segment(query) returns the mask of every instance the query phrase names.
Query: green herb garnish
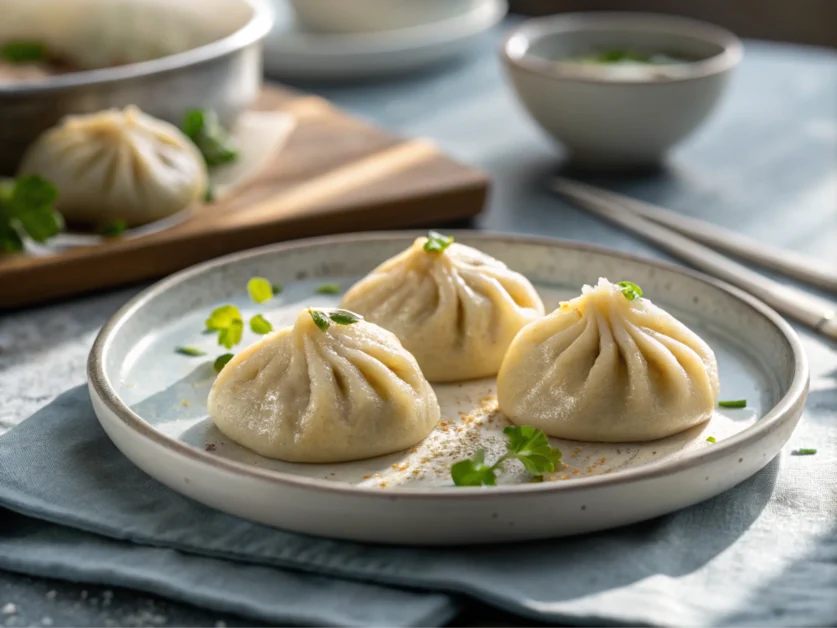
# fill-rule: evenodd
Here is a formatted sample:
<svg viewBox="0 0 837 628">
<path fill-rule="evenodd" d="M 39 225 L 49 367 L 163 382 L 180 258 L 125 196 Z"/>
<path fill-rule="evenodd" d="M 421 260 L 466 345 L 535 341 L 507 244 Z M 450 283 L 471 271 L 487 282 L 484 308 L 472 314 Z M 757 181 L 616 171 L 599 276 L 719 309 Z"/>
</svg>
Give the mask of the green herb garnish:
<svg viewBox="0 0 837 628">
<path fill-rule="evenodd" d="M 274 296 L 280 294 L 283 290 L 283 286 L 280 284 L 274 284 L 271 286 L 272 292 Z"/>
<path fill-rule="evenodd" d="M 212 188 L 208 185 L 205 192 L 204 199 L 205 203 L 213 203 L 215 200 L 214 192 L 213 192 Z"/>
<path fill-rule="evenodd" d="M 611 49 L 600 52 L 589 60 L 601 63 L 618 63 L 623 62 L 650 63 L 651 60 L 649 55 L 642 55 L 628 50 Z"/>
<path fill-rule="evenodd" d="M 719 401 L 718 406 L 722 408 L 745 408 L 747 404 L 747 400 L 741 399 L 743 400 L 735 400 Z"/>
<path fill-rule="evenodd" d="M 273 289 L 271 284 L 267 279 L 260 277 L 253 277 L 248 281 L 247 288 L 250 298 L 257 303 L 262 303 L 269 300 L 273 297 Z"/>
<path fill-rule="evenodd" d="M 801 448 L 792 452 L 792 455 L 814 455 L 817 453 L 817 449 L 813 448 Z"/>
<path fill-rule="evenodd" d="M 243 330 L 243 320 L 240 312 L 237 307 L 230 305 L 226 305 L 215 309 L 206 321 L 206 329 L 218 332 L 218 344 L 230 349 L 241 341 Z"/>
<path fill-rule="evenodd" d="M 335 283 L 328 284 L 324 284 L 320 286 L 316 289 L 316 293 L 321 294 L 339 294 L 341 290 L 340 285 Z"/>
<path fill-rule="evenodd" d="M 14 63 L 21 63 L 45 61 L 48 59 L 49 55 L 46 47 L 43 43 L 34 41 L 15 41 L 4 44 L 0 49 L 0 57 L 5 60 Z"/>
<path fill-rule="evenodd" d="M 175 348 L 175 352 L 184 355 L 192 357 L 197 357 L 201 356 L 206 355 L 206 352 L 202 350 L 195 347 L 189 346 L 183 346 Z"/>
<path fill-rule="evenodd" d="M 454 241 L 454 236 L 445 236 L 435 231 L 431 231 L 428 233 L 427 240 L 423 247 L 426 252 L 434 253 L 438 253 L 442 252 L 450 246 Z"/>
<path fill-rule="evenodd" d="M 329 319 L 322 311 L 314 310 L 309 308 L 309 313 L 317 327 L 322 331 L 328 330 L 331 324 Z"/>
<path fill-rule="evenodd" d="M 239 154 L 237 150 L 231 146 L 231 141 L 226 131 L 221 125 L 217 115 L 214 111 L 202 109 L 193 109 L 186 113 L 183 124 L 183 132 L 190 138 L 200 151 L 208 167 L 213 167 L 233 162 L 238 159 Z"/>
<path fill-rule="evenodd" d="M 717 442 L 715 437 L 714 436 L 710 436 L 706 438 L 706 441 L 713 444 Z"/>
<path fill-rule="evenodd" d="M 249 322 L 251 330 L 256 333 L 262 335 L 270 333 L 273 329 L 271 323 L 264 318 L 260 313 L 251 318 Z"/>
<path fill-rule="evenodd" d="M 561 459 L 561 451 L 550 445 L 548 439 L 542 430 L 529 426 L 508 426 L 503 430 L 507 437 L 507 452 L 491 466 L 486 465 L 484 460 L 485 452 L 481 449 L 471 458 L 455 463 L 451 469 L 451 476 L 456 486 L 496 486 L 496 474 L 507 460 L 513 459 L 521 462 L 529 474 L 536 478 L 546 473 L 554 472 Z"/>
<path fill-rule="evenodd" d="M 128 227 L 126 222 L 123 220 L 115 220 L 108 223 L 99 230 L 99 234 L 105 237 L 117 237 L 126 231 Z"/>
<path fill-rule="evenodd" d="M 55 211 L 53 207 L 58 195 L 57 188 L 38 175 L 23 175 L 14 180 L 0 181 L 0 252 L 17 252 L 23 250 L 23 235 L 27 236 L 41 244 L 62 231 L 64 222 L 60 214 Z"/>
<path fill-rule="evenodd" d="M 348 310 L 336 309 L 327 313 L 322 311 L 308 308 L 309 313 L 319 329 L 325 331 L 330 328 L 331 322 L 341 325 L 350 325 L 362 321 L 363 317 Z"/>
<path fill-rule="evenodd" d="M 341 325 L 351 325 L 363 320 L 363 317 L 353 312 L 347 310 L 337 309 L 328 313 L 329 318 L 334 322 Z"/>
<path fill-rule="evenodd" d="M 235 355 L 231 353 L 227 353 L 218 357 L 214 362 L 213 367 L 216 373 L 220 373 L 227 364 Z"/>
<path fill-rule="evenodd" d="M 622 281 L 617 283 L 618 286 L 620 286 L 622 293 L 629 301 L 633 301 L 643 296 L 643 292 L 641 288 L 636 284 L 632 282 L 626 281 Z"/>
</svg>

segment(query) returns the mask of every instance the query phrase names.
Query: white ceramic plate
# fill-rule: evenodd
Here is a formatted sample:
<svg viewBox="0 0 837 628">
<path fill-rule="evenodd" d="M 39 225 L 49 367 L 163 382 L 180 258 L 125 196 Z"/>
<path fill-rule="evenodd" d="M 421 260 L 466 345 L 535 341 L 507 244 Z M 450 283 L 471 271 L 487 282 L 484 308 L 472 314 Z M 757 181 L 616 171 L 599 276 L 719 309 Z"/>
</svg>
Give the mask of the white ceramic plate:
<svg viewBox="0 0 837 628">
<path fill-rule="evenodd" d="M 262 311 L 276 326 L 291 322 L 301 307 L 334 304 L 340 297 L 314 294 L 321 283 L 338 283 L 344 289 L 388 257 L 407 247 L 418 234 L 402 232 L 337 236 L 282 244 L 232 255 L 178 273 L 137 296 L 110 320 L 98 336 L 89 360 L 89 380 L 94 409 L 111 440 L 140 468 L 175 490 L 211 506 L 251 520 L 309 534 L 376 542 L 423 544 L 475 543 L 532 539 L 594 531 L 657 516 L 717 495 L 752 475 L 772 459 L 788 439 L 801 414 L 807 393 L 808 369 L 799 341 L 789 325 L 764 305 L 734 288 L 682 268 L 582 244 L 545 239 L 466 232 L 455 233 L 457 240 L 477 247 L 531 278 L 550 308 L 601 276 L 640 283 L 646 295 L 684 321 L 707 340 L 718 356 L 723 398 L 748 399 L 747 409 L 718 411 L 708 423 L 678 435 L 651 443 L 602 444 L 552 440 L 563 451 L 566 467 L 538 484 L 528 483 L 513 463 L 495 488 L 455 488 L 450 481 L 449 466 L 483 446 L 490 460 L 503 449 L 502 428 L 506 421 L 496 410 L 493 380 L 435 386 L 442 406 L 443 421 L 422 444 L 406 452 L 348 464 L 302 465 L 265 459 L 225 439 L 206 416 L 206 398 L 214 377 L 212 360 L 225 351 L 201 331 L 212 308 L 233 301 L 246 315 Z M 258 307 L 248 301 L 245 286 L 251 276 L 263 276 L 285 287 L 281 295 Z M 190 344 L 208 351 L 205 357 L 184 357 L 173 349 Z M 247 334 L 243 347 L 257 338 Z"/>
<path fill-rule="evenodd" d="M 508 9 L 506 0 L 482 0 L 468 13 L 435 23 L 394 30 L 360 34 L 339 34 L 307 32 L 292 19 L 283 4 L 276 3 L 277 13 L 274 28 L 264 41 L 264 65 L 266 74 L 277 79 L 344 80 L 369 78 L 407 73 L 447 61 L 467 51 L 477 38 L 502 20 Z"/>
</svg>

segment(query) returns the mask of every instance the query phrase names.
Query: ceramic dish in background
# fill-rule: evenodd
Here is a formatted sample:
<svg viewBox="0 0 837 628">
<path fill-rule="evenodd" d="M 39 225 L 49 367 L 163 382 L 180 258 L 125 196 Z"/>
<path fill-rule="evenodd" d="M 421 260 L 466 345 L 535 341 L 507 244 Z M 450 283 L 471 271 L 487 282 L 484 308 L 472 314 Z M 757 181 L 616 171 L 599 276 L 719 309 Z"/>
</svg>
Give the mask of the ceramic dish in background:
<svg viewBox="0 0 837 628">
<path fill-rule="evenodd" d="M 567 468 L 539 484 L 525 483 L 510 470 L 498 487 L 458 488 L 451 485 L 449 466 L 463 456 L 462 449 L 487 448 L 489 461 L 504 447 L 501 432 L 505 419 L 495 411 L 494 379 L 435 386 L 445 422 L 414 450 L 352 463 L 320 465 L 292 464 L 260 457 L 223 437 L 206 415 L 206 398 L 215 376 L 211 362 L 225 350 L 202 331 L 207 314 L 220 304 L 233 302 L 249 317 L 257 308 L 277 327 L 290 323 L 302 307 L 336 304 L 340 297 L 315 294 L 318 285 L 337 282 L 344 289 L 388 257 L 406 248 L 418 234 L 401 232 L 336 236 L 276 245 L 221 258 L 174 275 L 134 298 L 103 327 L 90 354 L 88 369 L 91 398 L 100 423 L 120 450 L 144 471 L 175 490 L 208 505 L 254 521 L 309 534 L 363 541 L 408 544 L 455 544 L 527 540 L 594 531 L 646 519 L 682 508 L 719 494 L 760 470 L 778 453 L 799 420 L 807 394 L 809 367 L 795 332 L 776 313 L 743 292 L 692 271 L 588 245 L 547 239 L 468 232 L 453 233 L 458 241 L 480 248 L 531 278 L 550 309 L 601 276 L 636 281 L 651 298 L 701 335 L 716 352 L 720 369 L 722 398 L 747 398 L 746 410 L 719 410 L 708 423 L 669 438 L 641 444 L 596 444 L 551 439 L 563 452 Z M 245 285 L 255 275 L 285 285 L 280 296 L 258 306 L 249 303 Z M 185 357 L 173 349 L 192 344 L 208 352 L 203 357 Z M 245 345 L 257 338 L 247 330 Z"/>
<path fill-rule="evenodd" d="M 439 22 L 448 19 L 458 17 L 473 10 L 483 0 L 349 0 L 289 0 L 300 23 L 305 29 L 316 32 L 347 33 L 366 33 L 406 28 Z"/>
<path fill-rule="evenodd" d="M 433 23 L 369 33 L 318 33 L 307 30 L 295 21 L 285 3 L 275 3 L 276 17 L 274 28 L 265 41 L 264 63 L 267 75 L 279 79 L 333 81 L 342 81 L 377 78 L 404 74 L 447 62 L 469 51 L 477 39 L 503 19 L 508 9 L 506 0 L 478 0 L 465 12 Z"/>
<path fill-rule="evenodd" d="M 513 31 L 504 41 L 501 52 L 508 75 L 519 99 L 534 120 L 566 148 L 571 159 L 580 165 L 595 168 L 641 166 L 658 163 L 669 149 L 685 138 L 705 121 L 719 102 L 732 72 L 742 58 L 742 44 L 736 36 L 725 29 L 691 19 L 653 14 L 604 12 L 567 14 L 529 20 Z M 689 62 L 650 66 L 643 73 L 642 69 L 573 62 L 573 58 L 604 49 L 638 50 L 650 54 L 678 55 Z"/>
<path fill-rule="evenodd" d="M 106 66 L 116 59 L 124 65 L 73 72 L 37 80 L 0 83 L 0 173 L 13 173 L 25 149 L 46 129 L 55 125 L 64 115 L 87 113 L 134 104 L 150 115 L 179 125 L 186 110 L 197 107 L 213 109 L 228 127 L 253 103 L 261 88 L 261 41 L 272 26 L 271 12 L 263 0 L 41 0 L 3 0 L 0 43 L 23 39 L 44 43 L 48 49 L 66 51 L 82 68 Z"/>
</svg>

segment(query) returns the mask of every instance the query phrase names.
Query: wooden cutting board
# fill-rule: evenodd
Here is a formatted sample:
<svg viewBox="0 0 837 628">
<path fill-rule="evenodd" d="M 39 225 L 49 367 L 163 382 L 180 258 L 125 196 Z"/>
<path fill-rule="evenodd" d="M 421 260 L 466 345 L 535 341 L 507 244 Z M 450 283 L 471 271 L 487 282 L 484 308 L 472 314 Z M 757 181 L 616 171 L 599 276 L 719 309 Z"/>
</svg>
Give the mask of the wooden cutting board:
<svg viewBox="0 0 837 628">
<path fill-rule="evenodd" d="M 159 277 L 223 254 L 279 241 L 333 233 L 424 226 L 471 217 L 483 210 L 489 184 L 486 174 L 453 161 L 427 141 L 400 139 L 346 114 L 323 99 L 276 87 L 266 87 L 256 109 L 266 111 L 286 111 L 294 115 L 298 124 L 286 146 L 262 172 L 228 198 L 200 209 L 189 219 L 165 230 L 134 238 L 114 239 L 92 247 L 76 248 L 41 257 L 22 255 L 0 257 L 0 310 L 21 307 L 95 290 Z"/>
</svg>

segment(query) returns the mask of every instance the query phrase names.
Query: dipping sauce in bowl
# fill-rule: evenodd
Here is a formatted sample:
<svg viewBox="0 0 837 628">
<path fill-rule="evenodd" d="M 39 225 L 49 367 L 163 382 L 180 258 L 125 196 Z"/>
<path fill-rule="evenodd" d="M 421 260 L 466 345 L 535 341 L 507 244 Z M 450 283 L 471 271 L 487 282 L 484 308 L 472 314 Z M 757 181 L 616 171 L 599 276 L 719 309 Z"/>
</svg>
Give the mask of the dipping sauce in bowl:
<svg viewBox="0 0 837 628">
<path fill-rule="evenodd" d="M 561 145 L 565 157 L 579 166 L 594 169 L 624 169 L 658 165 L 671 148 L 695 131 L 713 112 L 743 51 L 739 39 L 727 30 L 705 23 L 681 17 L 651 14 L 595 12 L 558 15 L 528 20 L 512 31 L 504 43 L 501 52 L 508 77 L 519 100 L 532 118 Z"/>
</svg>

